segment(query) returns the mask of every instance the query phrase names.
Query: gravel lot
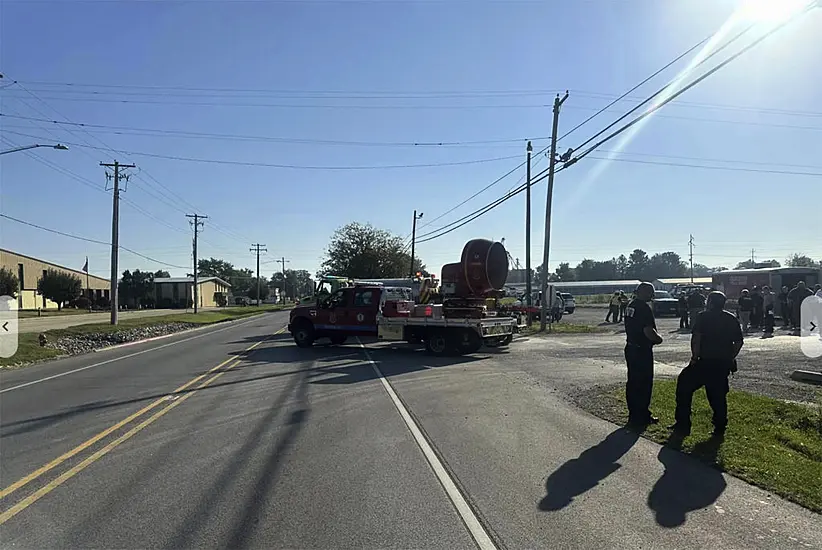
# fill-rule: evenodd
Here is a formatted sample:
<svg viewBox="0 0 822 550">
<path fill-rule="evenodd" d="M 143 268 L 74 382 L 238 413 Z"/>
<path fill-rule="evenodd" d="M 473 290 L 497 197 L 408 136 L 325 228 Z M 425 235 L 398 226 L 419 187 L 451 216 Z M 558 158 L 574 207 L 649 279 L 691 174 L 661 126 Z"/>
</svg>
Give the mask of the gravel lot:
<svg viewBox="0 0 822 550">
<path fill-rule="evenodd" d="M 510 347 L 513 354 L 525 353 L 527 363 L 543 363 L 542 368 L 536 369 L 559 390 L 563 389 L 572 397 L 590 389 L 591 385 L 625 382 L 625 365 L 623 350 L 625 337 L 623 324 L 603 324 L 605 310 L 598 308 L 578 308 L 574 314 L 563 317 L 563 322 L 601 326 L 605 332 L 599 334 L 540 336 L 520 339 Z M 822 372 L 822 358 L 812 359 L 801 353 L 798 337 L 789 335 L 786 331 L 777 329 L 773 338 L 764 338 L 758 334 L 749 335 L 738 360 L 739 371 L 730 379 L 733 388 L 787 400 L 813 402 L 820 399 L 821 387 L 793 381 L 788 377 L 793 370 L 802 369 Z M 656 375 L 674 377 L 690 360 L 690 334 L 686 331 L 679 331 L 679 318 L 657 318 L 658 328 L 665 342 L 655 348 Z M 563 369 L 546 369 L 547 364 L 563 363 Z M 573 372 L 565 372 L 566 377 L 549 375 L 553 372 L 561 373 L 570 368 Z M 598 371 L 595 375 L 588 371 Z"/>
</svg>

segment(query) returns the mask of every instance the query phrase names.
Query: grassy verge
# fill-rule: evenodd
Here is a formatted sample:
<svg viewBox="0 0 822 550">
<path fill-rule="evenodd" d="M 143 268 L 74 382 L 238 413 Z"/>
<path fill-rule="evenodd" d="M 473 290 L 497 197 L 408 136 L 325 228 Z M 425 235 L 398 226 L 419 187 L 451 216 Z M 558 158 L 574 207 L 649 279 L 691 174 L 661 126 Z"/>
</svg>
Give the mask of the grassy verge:
<svg viewBox="0 0 822 550">
<path fill-rule="evenodd" d="M 692 418 L 692 434 L 676 446 L 681 450 L 739 478 L 782 496 L 818 513 L 822 513 L 822 405 L 808 406 L 783 402 L 770 398 L 732 390 L 728 397 L 730 423 L 724 439 L 719 446 L 718 452 L 710 452 L 712 446 L 704 444 L 710 439 L 711 423 L 711 411 L 703 391 L 697 392 L 694 399 Z M 669 442 L 670 433 L 667 428 L 674 420 L 675 394 L 675 380 L 656 380 L 654 386 L 651 409 L 660 419 L 660 423 L 647 429 L 644 436 L 663 445 Z M 620 424 L 628 420 L 623 389 L 611 387 L 595 389 L 592 394 L 580 399 L 580 404 L 594 414 Z"/>
<path fill-rule="evenodd" d="M 546 336 L 552 334 L 582 334 L 597 333 L 605 331 L 601 327 L 583 324 L 561 323 L 552 323 L 550 333 L 546 328 L 545 332 L 540 331 L 540 326 L 539 322 L 534 322 L 531 327 L 527 327 L 522 330 L 521 334 L 528 336 Z"/>
<path fill-rule="evenodd" d="M 213 310 L 197 313 L 186 313 L 140 318 L 123 319 L 119 324 L 115 326 L 108 324 L 86 324 L 63 329 L 47 331 L 45 336 L 52 341 L 61 337 L 77 335 L 105 333 L 111 333 L 126 329 L 161 325 L 167 323 L 189 323 L 206 325 L 238 319 L 265 312 L 287 309 L 289 306 L 273 305 L 263 305 L 259 307 L 241 307 Z M 17 352 L 12 358 L 0 358 L 0 367 L 24 364 L 55 358 L 61 355 L 60 350 L 40 346 L 39 342 L 38 333 L 24 333 L 19 335 Z"/>
<path fill-rule="evenodd" d="M 86 314 L 90 313 L 88 310 L 83 309 L 65 308 L 61 310 L 42 310 L 38 315 L 38 311 L 34 310 L 18 310 L 18 318 L 48 317 Z M 102 311 L 96 310 L 91 312 L 92 313 L 105 313 L 105 310 Z"/>
</svg>

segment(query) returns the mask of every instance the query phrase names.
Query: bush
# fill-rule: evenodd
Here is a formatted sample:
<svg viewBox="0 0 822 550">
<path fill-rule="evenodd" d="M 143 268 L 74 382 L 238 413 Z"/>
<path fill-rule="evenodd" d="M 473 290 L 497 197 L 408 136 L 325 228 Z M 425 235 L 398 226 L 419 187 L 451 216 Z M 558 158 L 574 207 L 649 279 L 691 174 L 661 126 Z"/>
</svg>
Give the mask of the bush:
<svg viewBox="0 0 822 550">
<path fill-rule="evenodd" d="M 105 309 L 110 308 L 110 300 L 104 296 L 100 296 L 94 300 L 94 307 L 101 309 Z"/>
<path fill-rule="evenodd" d="M 15 274 L 11 270 L 1 267 L 0 268 L 0 295 L 5 295 L 7 296 L 16 297 L 19 289 L 19 282 Z"/>
<path fill-rule="evenodd" d="M 213 298 L 218 307 L 223 307 L 227 306 L 228 299 L 225 293 L 219 292 L 215 292 Z"/>
<path fill-rule="evenodd" d="M 58 305 L 58 310 L 61 310 L 63 305 L 76 299 L 81 295 L 82 289 L 82 283 L 79 277 L 69 273 L 58 271 L 53 269 L 49 269 L 44 273 L 42 277 L 38 282 L 37 289 L 40 294 Z"/>
<path fill-rule="evenodd" d="M 91 303 L 89 299 L 85 296 L 81 296 L 69 304 L 78 309 L 89 309 Z"/>
</svg>

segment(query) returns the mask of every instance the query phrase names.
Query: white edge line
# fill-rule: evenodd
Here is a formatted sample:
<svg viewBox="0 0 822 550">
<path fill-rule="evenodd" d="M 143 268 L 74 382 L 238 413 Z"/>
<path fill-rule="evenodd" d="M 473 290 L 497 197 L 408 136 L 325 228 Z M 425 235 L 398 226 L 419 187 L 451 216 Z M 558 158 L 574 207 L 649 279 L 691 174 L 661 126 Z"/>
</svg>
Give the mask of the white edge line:
<svg viewBox="0 0 822 550">
<path fill-rule="evenodd" d="M 363 343 L 357 339 L 372 367 L 422 452 L 468 530 L 480 550 L 498 550 L 496 546 L 463 496 L 432 448 L 388 381 L 380 370 Z"/>
<path fill-rule="evenodd" d="M 256 319 L 252 318 L 238 323 L 233 323 L 229 326 L 223 327 L 216 330 L 207 332 L 158 346 L 103 361 L 54 375 L 35 380 L 11 387 L 0 390 L 0 394 L 20 389 L 40 383 L 111 363 L 140 355 L 210 335 L 241 326 Z"/>
</svg>

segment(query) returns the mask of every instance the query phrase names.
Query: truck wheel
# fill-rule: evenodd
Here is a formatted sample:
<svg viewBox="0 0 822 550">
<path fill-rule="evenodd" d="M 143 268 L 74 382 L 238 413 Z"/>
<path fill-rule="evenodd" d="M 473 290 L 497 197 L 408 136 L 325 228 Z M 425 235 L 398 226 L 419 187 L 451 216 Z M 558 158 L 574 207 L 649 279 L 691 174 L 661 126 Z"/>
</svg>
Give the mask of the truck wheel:
<svg viewBox="0 0 822 550">
<path fill-rule="evenodd" d="M 507 346 L 512 342 L 513 338 L 513 334 L 509 334 L 502 338 L 501 342 L 499 346 L 502 347 Z"/>
<path fill-rule="evenodd" d="M 444 332 L 433 332 L 428 335 L 425 342 L 427 351 L 434 355 L 444 355 L 448 352 L 449 344 L 448 340 Z"/>
<path fill-rule="evenodd" d="M 453 335 L 454 339 L 453 346 L 454 351 L 459 354 L 469 354 L 477 352 L 483 346 L 483 340 L 474 330 L 464 329 Z"/>
<path fill-rule="evenodd" d="M 329 337 L 332 345 L 341 345 L 345 343 L 347 339 L 347 336 L 343 335 L 334 335 Z"/>
<path fill-rule="evenodd" d="M 297 346 L 303 348 L 307 348 L 312 346 L 315 340 L 315 333 L 313 325 L 308 322 L 300 322 L 294 329 L 292 335 Z"/>
</svg>

